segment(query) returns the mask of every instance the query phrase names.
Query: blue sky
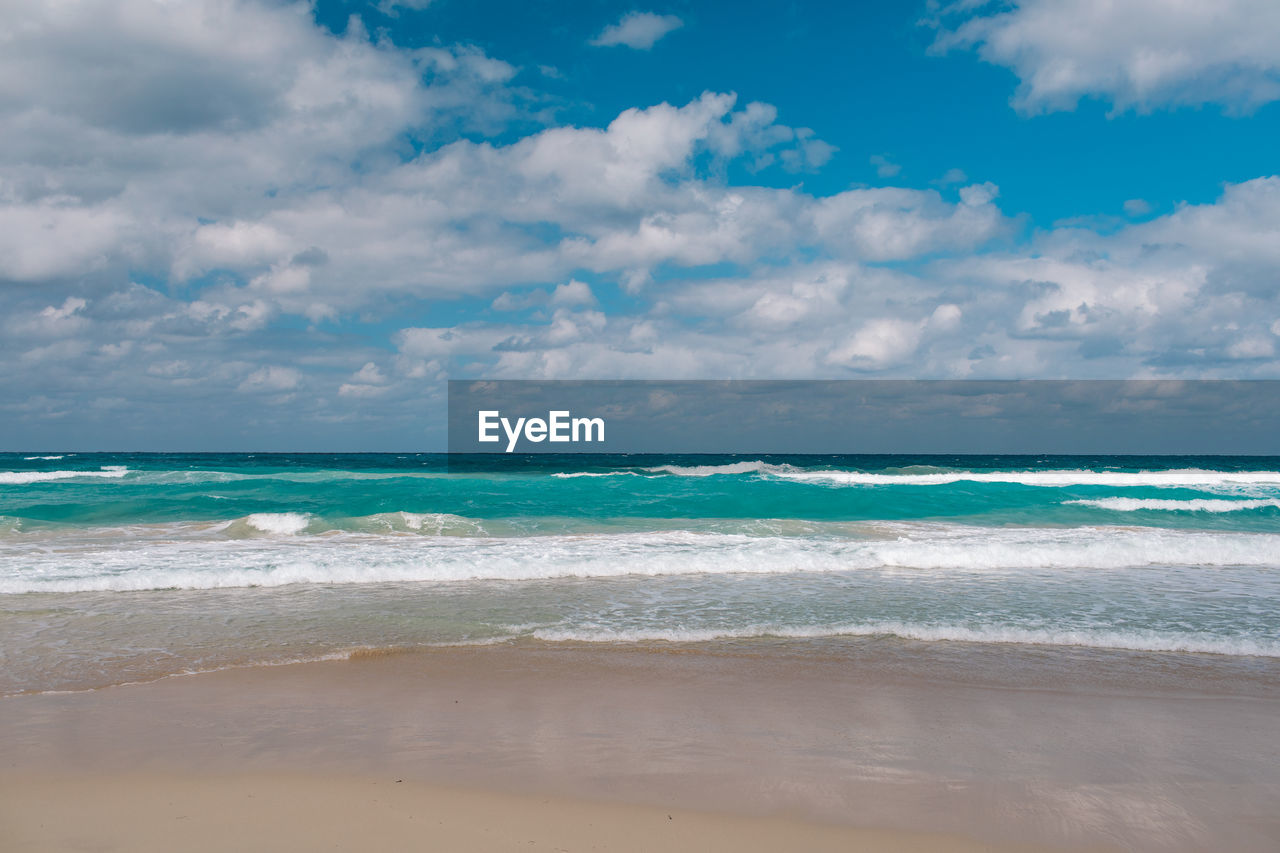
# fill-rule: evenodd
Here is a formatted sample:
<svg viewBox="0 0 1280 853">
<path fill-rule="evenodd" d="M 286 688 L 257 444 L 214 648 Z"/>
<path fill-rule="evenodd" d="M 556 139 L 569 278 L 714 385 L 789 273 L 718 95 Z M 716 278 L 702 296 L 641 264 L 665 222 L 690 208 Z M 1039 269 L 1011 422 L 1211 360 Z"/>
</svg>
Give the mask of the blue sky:
<svg viewBox="0 0 1280 853">
<path fill-rule="evenodd" d="M 7 448 L 432 449 L 439 447 L 446 378 L 1276 378 L 1280 315 L 1280 6 L 1269 0 L 1192 4 L 1178 0 L 844 3 L 395 2 L 230 0 L 71 0 L 65 3 L 0 2 L 0 360 L 0 445 Z"/>
<path fill-rule="evenodd" d="M 560 79 L 533 81 L 556 103 L 563 123 L 601 125 L 629 107 L 667 102 L 682 105 L 708 89 L 777 105 L 786 124 L 810 127 L 842 149 L 827 167 L 803 177 L 806 189 L 819 194 L 835 193 L 857 184 L 929 186 L 952 169 L 1001 185 L 1003 202 L 1042 228 L 1071 217 L 1124 216 L 1123 202 L 1137 198 L 1148 200 L 1153 212 L 1168 211 L 1181 202 L 1212 202 L 1225 182 L 1244 181 L 1275 169 L 1280 112 L 1276 105 L 1255 109 L 1245 123 L 1224 113 L 1223 104 L 1212 102 L 1187 109 L 1129 110 L 1113 116 L 1113 100 L 1092 93 L 1075 109 L 1057 111 L 1030 121 L 1009 106 L 1019 79 L 1010 69 L 982 62 L 971 50 L 930 56 L 937 34 L 926 4 L 911 2 L 784 3 L 752 0 L 734 3 L 677 3 L 661 7 L 683 24 L 648 50 L 602 50 L 590 44 L 606 21 L 615 21 L 633 5 L 595 2 L 511 3 L 434 2 L 424 13 L 367 16 L 370 28 L 385 28 L 397 43 L 416 46 L 444 42 L 470 42 L 527 70 L 549 65 L 565 75 Z M 318 19 L 340 33 L 357 3 L 320 3 Z M 880 177 L 869 158 L 880 155 L 902 168 L 893 177 Z M 786 174 L 749 176 L 776 185 L 791 186 Z"/>
</svg>

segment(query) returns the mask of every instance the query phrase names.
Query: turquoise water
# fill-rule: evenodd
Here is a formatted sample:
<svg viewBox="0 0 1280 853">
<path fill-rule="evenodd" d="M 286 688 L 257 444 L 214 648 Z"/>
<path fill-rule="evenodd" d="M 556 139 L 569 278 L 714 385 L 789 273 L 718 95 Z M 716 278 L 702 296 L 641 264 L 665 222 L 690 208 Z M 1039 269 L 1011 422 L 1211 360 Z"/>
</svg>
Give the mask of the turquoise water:
<svg viewBox="0 0 1280 853">
<path fill-rule="evenodd" d="M 1239 656 L 1280 657 L 1280 457 L 507 457 L 461 460 L 426 454 L 114 454 L 0 453 L 0 690 L 69 689 L 223 666 L 345 655 L 353 649 L 482 642 L 672 642 L 762 637 L 863 637 L 934 642 L 985 642 Z"/>
<path fill-rule="evenodd" d="M 565 456 L 488 458 L 500 470 L 465 471 L 485 460 L 449 469 L 446 456 L 432 454 L 43 454 L 0 454 L 0 517 L 27 530 L 64 524 L 80 526 L 228 520 L 256 513 L 308 513 L 316 526 L 343 527 L 384 512 L 439 513 L 539 530 L 555 524 L 566 531 L 604 525 L 646 527 L 639 519 L 802 519 L 814 521 L 943 520 L 984 525 L 1137 523 L 1171 528 L 1276 531 L 1280 515 L 1280 457 L 630 457 Z"/>
</svg>

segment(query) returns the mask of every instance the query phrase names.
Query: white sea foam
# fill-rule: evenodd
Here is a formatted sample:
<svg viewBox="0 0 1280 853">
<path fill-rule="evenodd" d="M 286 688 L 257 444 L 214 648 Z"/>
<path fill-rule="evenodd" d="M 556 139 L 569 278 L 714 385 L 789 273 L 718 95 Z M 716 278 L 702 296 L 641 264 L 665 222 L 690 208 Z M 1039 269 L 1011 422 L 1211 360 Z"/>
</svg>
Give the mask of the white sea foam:
<svg viewBox="0 0 1280 853">
<path fill-rule="evenodd" d="M 867 472 L 836 469 L 810 469 L 755 460 L 719 465 L 691 466 L 665 465 L 644 469 L 651 472 L 693 477 L 752 474 L 799 482 L 848 486 L 907 485 L 943 485 L 960 482 L 990 483 L 1053 487 L 1092 485 L 1120 487 L 1193 487 L 1280 486 L 1280 471 L 1223 471 L 1189 469 L 1130 471 L 1098 471 L 1086 469 L 999 471 L 945 470 L 920 473 Z"/>
<path fill-rule="evenodd" d="M 373 534 L 416 533 L 428 536 L 482 536 L 486 532 L 479 521 L 448 513 L 421 513 L 397 511 L 350 518 L 322 519 L 307 513 L 293 512 L 253 514 L 212 527 L 182 523 L 169 528 L 179 535 L 193 533 L 197 535 L 207 530 L 227 534 L 233 537 L 261 533 L 293 536 L 302 533 L 330 535 L 343 532 Z M 157 530 L 158 535 L 168 530 Z"/>
<path fill-rule="evenodd" d="M 65 458 L 65 455 L 46 455 L 42 456 L 28 456 L 23 459 L 27 461 L 38 460 L 44 460 L 48 461 L 55 460 L 59 460 Z"/>
<path fill-rule="evenodd" d="M 307 513 L 288 512 L 284 513 L 257 513 L 246 516 L 244 522 L 249 526 L 263 533 L 279 535 L 294 535 L 306 529 L 310 523 L 311 517 Z"/>
<path fill-rule="evenodd" d="M 1107 570 L 1148 567 L 1275 567 L 1280 564 L 1280 534 L 1176 531 L 1145 528 L 1088 527 L 1067 529 L 993 528 L 928 524 L 881 524 L 873 527 L 874 538 L 815 536 L 761 536 L 676 530 L 637 533 L 492 537 L 420 536 L 332 532 L 323 536 L 295 536 L 312 522 L 302 512 L 248 516 L 244 521 L 269 535 L 138 541 L 128 536 L 86 542 L 82 547 L 36 548 L 10 536 L 0 541 L 0 557 L 15 567 L 0 578 L 0 593 L 93 591 L 400 582 L 437 582 L 678 575 L 767 574 L 814 572 L 909 570 L 948 576 L 958 572 L 980 575 L 1087 569 Z"/>
<path fill-rule="evenodd" d="M 636 471 L 624 470 L 619 471 L 599 472 L 561 472 L 553 473 L 551 476 L 555 478 L 565 479 L 582 478 L 592 478 L 622 476 L 643 476 Z"/>
<path fill-rule="evenodd" d="M 831 470 L 777 469 L 763 472 L 778 478 L 807 482 L 821 482 L 844 485 L 941 485 L 960 482 L 993 483 L 1051 487 L 1090 485 L 1121 487 L 1180 487 L 1271 486 L 1280 485 L 1280 472 L 1270 471 L 1231 472 L 1189 469 L 1128 472 L 1114 471 L 1066 470 L 988 472 L 954 471 L 920 474 L 884 474 Z"/>
<path fill-rule="evenodd" d="M 81 471 L 69 470 L 47 471 L 12 471 L 0 472 L 0 485 L 21 485 L 60 480 L 84 478 L 98 478 L 119 479 L 129 473 L 129 469 L 125 466 L 102 466 L 99 471 Z"/>
<path fill-rule="evenodd" d="M 773 465 L 760 461 L 745 461 L 718 465 L 683 466 L 672 464 L 668 464 L 646 468 L 647 471 L 672 474 L 680 476 L 701 477 L 716 475 L 732 475 L 754 473 L 772 473 L 774 469 L 789 469 L 793 466 L 783 466 Z"/>
<path fill-rule="evenodd" d="M 460 534 L 479 534 L 484 532 L 480 522 L 450 513 L 416 513 L 401 511 L 390 515 L 400 519 L 404 527 L 414 531 L 437 535 Z M 382 516 L 374 516 L 373 518 L 382 518 Z"/>
<path fill-rule="evenodd" d="M 660 641 L 682 643 L 769 637 L 790 638 L 814 638 L 848 636 L 887 636 L 931 642 L 947 641 L 960 642 L 1065 646 L 1142 651 L 1159 651 L 1280 657 L 1280 641 L 1269 639 L 1225 637 L 1199 632 L 1187 632 L 1066 628 L 1024 628 L 990 624 L 983 625 L 932 624 L 895 621 L 811 626 L 755 625 L 730 628 L 678 629 L 538 629 L 532 632 L 533 637 L 550 642 L 627 643 Z"/>
<path fill-rule="evenodd" d="M 1115 497 L 1111 498 L 1068 500 L 1064 504 L 1081 505 L 1122 512 L 1147 511 L 1199 512 L 1222 513 L 1274 507 L 1280 509 L 1280 500 L 1272 499 L 1258 500 L 1190 499 L 1182 500 L 1144 499 Z"/>
<path fill-rule="evenodd" d="M 323 483 L 333 481 L 376 481 L 396 479 L 435 479 L 451 476 L 443 472 L 423 471 L 401 471 L 393 472 L 326 470 L 292 470 L 246 473 L 240 471 L 192 470 L 140 471 L 143 482 L 166 483 L 223 483 L 253 481 L 275 481 L 299 483 Z"/>
</svg>

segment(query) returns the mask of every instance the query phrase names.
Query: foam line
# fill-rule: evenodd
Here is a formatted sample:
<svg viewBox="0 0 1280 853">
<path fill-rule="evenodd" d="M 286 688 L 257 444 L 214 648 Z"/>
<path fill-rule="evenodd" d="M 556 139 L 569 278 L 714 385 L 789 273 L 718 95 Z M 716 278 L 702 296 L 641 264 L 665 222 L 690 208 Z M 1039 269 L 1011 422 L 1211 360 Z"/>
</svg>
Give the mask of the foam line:
<svg viewBox="0 0 1280 853">
<path fill-rule="evenodd" d="M 1067 500 L 1064 504 L 1081 505 L 1122 512 L 1149 511 L 1196 512 L 1224 513 L 1267 508 L 1280 508 L 1280 499 L 1253 500 L 1194 499 L 1178 500 L 1122 498 L 1112 498 Z"/>
<path fill-rule="evenodd" d="M 981 574 L 1177 566 L 1204 568 L 1232 566 L 1274 567 L 1280 564 L 1280 534 L 1178 531 L 1149 528 L 986 528 L 954 525 L 884 524 L 873 529 L 877 538 L 789 536 L 673 531 L 608 534 L 493 537 L 424 536 L 331 532 L 320 535 L 297 535 L 312 522 L 300 514 L 276 514 L 259 523 L 273 532 L 260 536 L 138 541 L 122 536 L 54 550 L 9 546 L 15 571 L 0 579 L 0 593 L 128 590 L 402 582 L 438 582 L 679 575 L 765 574 L 883 570 Z"/>
<path fill-rule="evenodd" d="M 85 478 L 98 478 L 119 479 L 129 473 L 129 469 L 125 466 L 104 466 L 98 471 L 84 471 L 68 470 L 46 471 L 8 471 L 0 472 L 0 485 L 22 485 L 52 481 Z"/>
<path fill-rule="evenodd" d="M 1262 639 L 1221 637 L 1203 633 L 1187 633 L 1067 628 L 1030 629 L 996 625 L 955 625 L 887 621 L 881 622 L 815 626 L 757 625 L 731 629 L 666 630 L 662 629 L 618 630 L 578 630 L 538 629 L 531 633 L 534 638 L 552 642 L 614 643 L 619 642 L 661 642 L 686 643 L 770 637 L 789 638 L 814 638 L 848 636 L 887 636 L 931 642 L 948 641 L 958 642 L 1068 646 L 1107 649 L 1280 657 L 1280 641 Z"/>
</svg>

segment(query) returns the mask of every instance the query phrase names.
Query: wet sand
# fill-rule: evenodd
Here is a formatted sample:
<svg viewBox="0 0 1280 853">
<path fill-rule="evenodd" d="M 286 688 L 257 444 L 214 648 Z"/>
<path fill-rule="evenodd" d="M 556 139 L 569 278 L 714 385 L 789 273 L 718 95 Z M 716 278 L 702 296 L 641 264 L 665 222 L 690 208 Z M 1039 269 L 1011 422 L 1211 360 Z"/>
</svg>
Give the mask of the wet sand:
<svg viewBox="0 0 1280 853">
<path fill-rule="evenodd" d="M 5 849 L 229 849 L 243 846 L 235 831 L 263 838 L 260 849 L 316 849 L 316 838 L 350 849 L 385 832 L 370 850 L 425 843 L 420 826 L 431 820 L 461 835 L 438 835 L 437 849 L 679 849 L 986 849 L 1273 850 L 1280 846 L 1280 673 L 1275 662 L 1206 656 L 1054 651 L 955 644 L 756 642 L 710 646 L 593 647 L 564 645 L 490 646 L 355 656 L 352 660 L 232 670 L 77 693 L 11 696 L 0 700 L 0 838 Z M 689 835 L 664 836 L 678 818 Z"/>
<path fill-rule="evenodd" d="M 718 851 L 748 853 L 785 850 L 899 853 L 934 851 L 941 853 L 1012 853 L 1025 847 L 997 847 L 954 836 L 896 831 L 863 830 L 785 818 L 764 818 L 445 787 L 377 779 L 321 775 L 174 776 L 129 774 L 100 777 L 89 775 L 0 780 L 3 849 L 10 852 L 65 850 L 118 850 L 133 853 L 252 850 L 310 853 L 317 850 L 568 851 Z"/>
</svg>

